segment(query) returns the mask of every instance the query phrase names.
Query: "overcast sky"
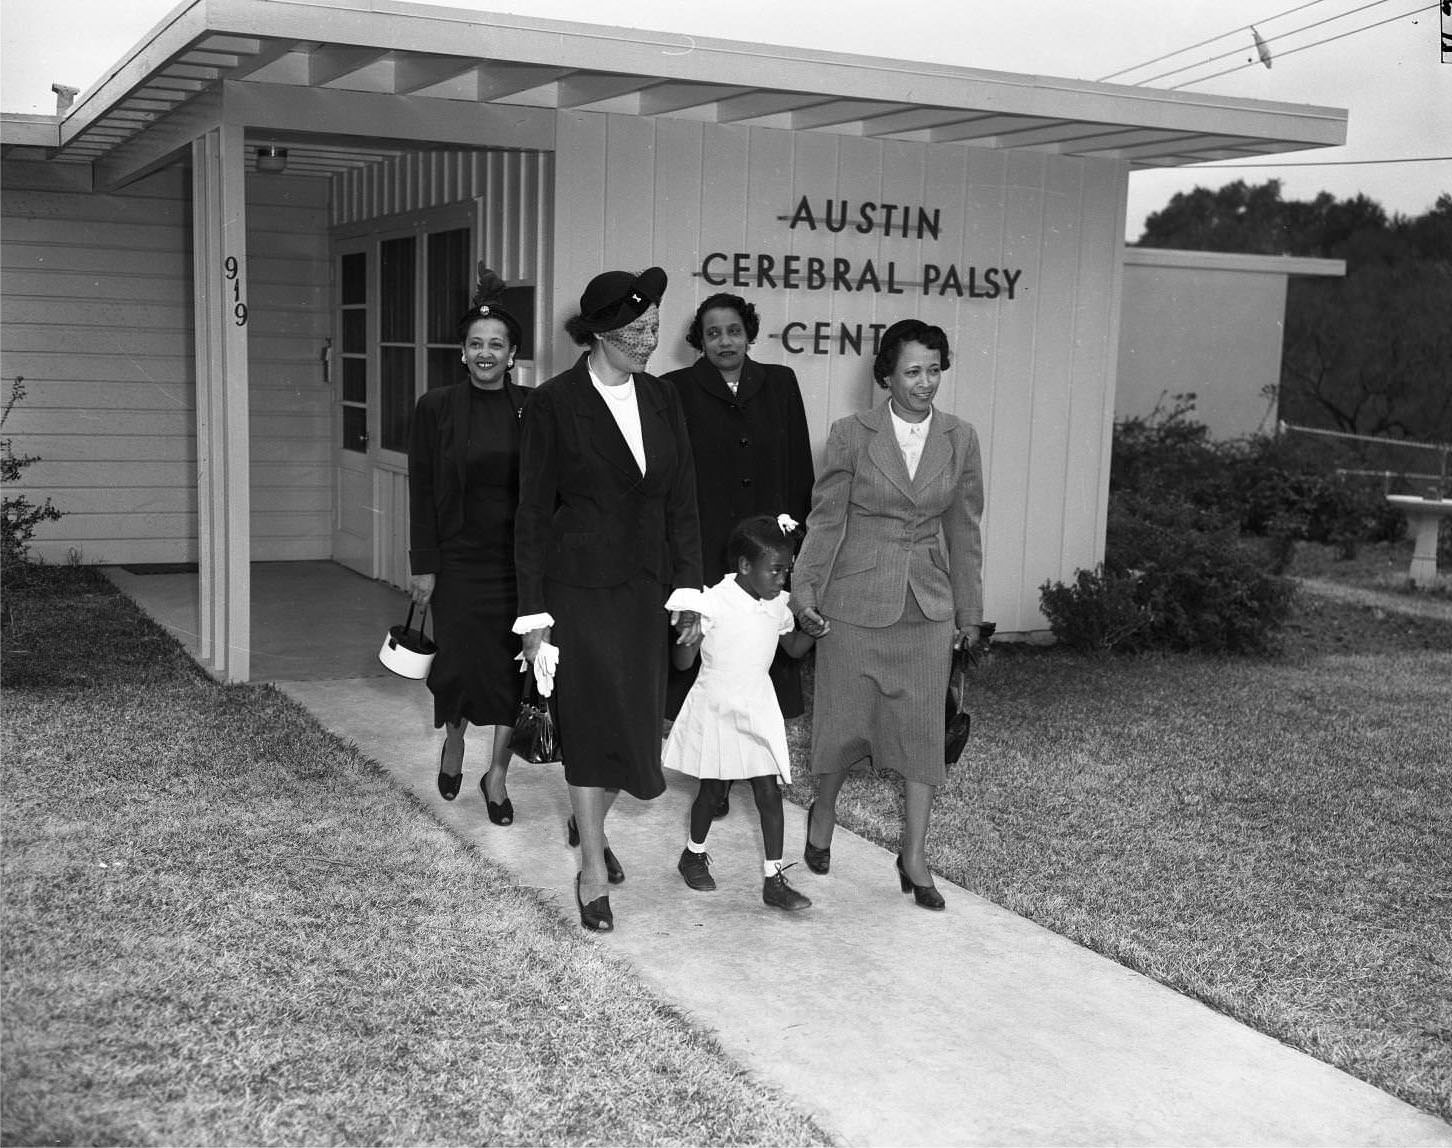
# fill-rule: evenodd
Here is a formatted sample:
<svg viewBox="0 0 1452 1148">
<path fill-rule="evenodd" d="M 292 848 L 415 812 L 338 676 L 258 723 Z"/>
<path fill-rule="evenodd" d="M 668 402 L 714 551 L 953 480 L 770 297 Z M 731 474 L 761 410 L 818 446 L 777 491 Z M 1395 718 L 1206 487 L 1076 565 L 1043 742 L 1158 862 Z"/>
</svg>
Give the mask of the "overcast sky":
<svg viewBox="0 0 1452 1148">
<path fill-rule="evenodd" d="M 1270 70 L 1257 63 L 1181 90 L 1350 109 L 1348 143 L 1345 147 L 1288 154 L 1284 166 L 1204 167 L 1137 173 L 1131 177 L 1127 236 L 1137 238 L 1143 219 L 1178 190 L 1279 177 L 1289 198 L 1308 198 L 1325 189 L 1342 198 L 1362 191 L 1391 211 L 1418 215 L 1452 184 L 1452 64 L 1440 63 L 1438 5 L 1420 0 L 1097 0 L 1075 4 L 1048 0 L 901 0 L 891 5 L 860 0 L 732 0 L 718 5 L 677 0 L 638 0 L 611 6 L 583 0 L 459 0 L 443 6 L 924 61 L 1091 81 L 1225 33 L 1233 34 L 1116 80 L 1133 84 L 1179 66 L 1230 52 L 1226 58 L 1150 82 L 1164 88 L 1255 60 L 1253 23 L 1273 53 Z M 0 109 L 13 112 L 54 113 L 53 82 L 89 89 L 176 5 L 163 0 L 0 0 Z M 1372 162 L 1430 156 L 1439 162 L 1398 163 Z M 1335 36 L 1330 43 L 1294 50 Z"/>
</svg>

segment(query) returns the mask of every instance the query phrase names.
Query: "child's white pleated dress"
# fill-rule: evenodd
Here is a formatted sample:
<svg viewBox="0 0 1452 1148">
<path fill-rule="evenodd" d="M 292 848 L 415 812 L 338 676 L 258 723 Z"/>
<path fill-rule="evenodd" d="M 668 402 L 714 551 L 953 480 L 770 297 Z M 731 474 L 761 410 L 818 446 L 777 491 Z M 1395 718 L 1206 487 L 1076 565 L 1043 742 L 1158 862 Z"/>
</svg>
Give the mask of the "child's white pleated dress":
<svg viewBox="0 0 1452 1148">
<path fill-rule="evenodd" d="M 786 592 L 769 601 L 755 598 L 729 576 L 704 592 L 701 669 L 669 734 L 662 764 L 687 775 L 713 779 L 740 779 L 777 774 L 783 783 L 790 782 L 790 764 L 784 720 L 768 673 L 781 635 L 793 631 L 795 624 Z"/>
</svg>

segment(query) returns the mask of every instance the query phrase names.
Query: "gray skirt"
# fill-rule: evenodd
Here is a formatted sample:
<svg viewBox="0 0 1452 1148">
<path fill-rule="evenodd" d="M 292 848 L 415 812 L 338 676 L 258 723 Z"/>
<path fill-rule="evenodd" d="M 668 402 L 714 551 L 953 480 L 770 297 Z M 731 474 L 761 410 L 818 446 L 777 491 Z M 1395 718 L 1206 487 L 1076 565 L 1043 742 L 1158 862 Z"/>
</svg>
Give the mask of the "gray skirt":
<svg viewBox="0 0 1452 1148">
<path fill-rule="evenodd" d="M 812 769 L 813 774 L 834 773 L 867 763 L 896 772 L 905 779 L 937 786 L 946 781 L 944 702 L 950 670 L 953 622 L 927 619 L 909 588 L 902 617 L 887 627 L 862 627 L 830 617 L 831 632 L 816 646 L 815 663 Z"/>
</svg>

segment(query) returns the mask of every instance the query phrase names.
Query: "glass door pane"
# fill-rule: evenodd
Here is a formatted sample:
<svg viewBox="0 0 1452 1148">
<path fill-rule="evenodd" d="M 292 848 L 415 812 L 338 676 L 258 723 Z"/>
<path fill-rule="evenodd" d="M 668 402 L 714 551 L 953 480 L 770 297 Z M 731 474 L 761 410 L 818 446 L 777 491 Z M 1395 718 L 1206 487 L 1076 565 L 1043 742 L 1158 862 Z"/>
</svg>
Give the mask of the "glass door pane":
<svg viewBox="0 0 1452 1148">
<path fill-rule="evenodd" d="M 342 255 L 339 262 L 340 302 L 338 359 L 341 372 L 341 446 L 345 450 L 366 454 L 368 440 L 367 351 L 368 257 L 364 251 Z"/>
<path fill-rule="evenodd" d="M 379 246 L 380 293 L 379 306 L 380 330 L 380 448 L 403 453 L 407 449 L 409 424 L 414 402 L 415 360 L 416 241 L 413 235 L 382 241 Z"/>
</svg>

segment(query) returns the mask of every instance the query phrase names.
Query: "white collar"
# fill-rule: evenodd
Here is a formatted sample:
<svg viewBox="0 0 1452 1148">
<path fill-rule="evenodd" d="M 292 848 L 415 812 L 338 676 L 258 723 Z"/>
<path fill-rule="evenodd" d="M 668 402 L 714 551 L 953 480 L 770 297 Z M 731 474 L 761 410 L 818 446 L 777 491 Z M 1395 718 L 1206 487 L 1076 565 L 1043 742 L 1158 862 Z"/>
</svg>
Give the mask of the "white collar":
<svg viewBox="0 0 1452 1148">
<path fill-rule="evenodd" d="M 634 395 L 635 387 L 633 374 L 628 376 L 626 382 L 612 386 L 604 383 L 594 371 L 587 359 L 587 370 L 594 386 L 607 400 L 623 403 Z"/>
<path fill-rule="evenodd" d="M 888 411 L 894 425 L 896 434 L 899 438 L 908 437 L 925 438 L 933 416 L 931 408 L 927 417 L 916 423 L 909 422 L 897 416 L 889 399 L 888 406 Z"/>
</svg>

